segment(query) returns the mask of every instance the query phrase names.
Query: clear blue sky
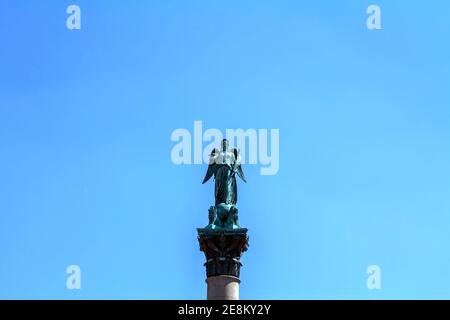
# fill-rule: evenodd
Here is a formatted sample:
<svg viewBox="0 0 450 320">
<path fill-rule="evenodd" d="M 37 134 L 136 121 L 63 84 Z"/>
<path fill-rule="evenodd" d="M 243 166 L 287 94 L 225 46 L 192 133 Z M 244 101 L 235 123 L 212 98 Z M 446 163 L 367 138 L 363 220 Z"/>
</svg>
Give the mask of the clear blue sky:
<svg viewBox="0 0 450 320">
<path fill-rule="evenodd" d="M 206 291 L 203 254 L 199 251 L 195 228 L 207 225 L 207 209 L 213 202 L 213 184 L 201 185 L 206 165 L 176 166 L 170 160 L 172 130 L 180 127 L 192 130 L 193 120 L 202 120 L 205 128 L 280 128 L 280 170 L 276 176 L 260 176 L 258 164 L 244 166 L 248 184 L 239 183 L 240 223 L 250 231 L 250 249 L 243 257 L 241 295 L 242 299 L 333 299 L 450 298 L 450 5 L 448 1 L 161 1 L 0 1 L 0 7 L 0 298 L 49 298 L 204 299 Z M 366 7 L 375 2 L 382 10 L 382 30 L 369 31 L 366 27 Z M 66 266 L 74 264 L 82 267 L 82 290 L 66 290 Z M 74 3 L 82 8 L 82 29 L 70 31 L 66 28 L 66 7 Z M 366 289 L 366 268 L 374 263 L 382 269 L 382 290 Z"/>
</svg>

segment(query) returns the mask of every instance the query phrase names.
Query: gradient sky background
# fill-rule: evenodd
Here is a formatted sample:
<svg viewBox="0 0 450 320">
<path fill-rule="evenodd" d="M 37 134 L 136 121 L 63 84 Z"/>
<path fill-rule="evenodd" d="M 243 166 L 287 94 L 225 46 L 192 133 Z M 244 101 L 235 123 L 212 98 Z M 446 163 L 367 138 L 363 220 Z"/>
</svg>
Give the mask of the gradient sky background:
<svg viewBox="0 0 450 320">
<path fill-rule="evenodd" d="M 183 127 L 192 131 L 194 120 L 202 120 L 204 128 L 280 128 L 280 170 L 276 176 L 260 176 L 259 165 L 244 166 L 248 184 L 239 183 L 240 224 L 250 229 L 250 250 L 243 255 L 241 299 L 333 299 L 450 298 L 450 3 L 446 1 L 150 1 L 5 1 L 0 1 L 0 298 L 47 298 L 204 299 L 206 293 L 204 257 L 198 246 L 195 228 L 207 225 L 207 209 L 213 202 L 213 183 L 201 184 L 207 165 L 175 166 L 170 159 L 172 130 Z M 382 31 L 369 31 L 366 27 L 366 7 L 374 2 L 382 8 Z M 70 32 L 66 27 L 66 7 L 72 3 L 82 7 L 82 30 Z M 66 290 L 66 266 L 77 263 L 82 269 L 82 290 Z M 366 268 L 373 263 L 382 269 L 382 290 L 368 290 Z"/>
</svg>

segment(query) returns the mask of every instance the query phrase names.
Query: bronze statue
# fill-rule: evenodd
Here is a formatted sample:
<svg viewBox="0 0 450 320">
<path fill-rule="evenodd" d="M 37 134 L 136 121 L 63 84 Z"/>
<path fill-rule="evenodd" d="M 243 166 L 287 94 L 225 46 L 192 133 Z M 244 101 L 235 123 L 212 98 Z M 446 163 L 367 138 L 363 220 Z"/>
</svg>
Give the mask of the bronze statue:
<svg viewBox="0 0 450 320">
<path fill-rule="evenodd" d="M 222 150 L 213 149 L 210 158 L 208 169 L 204 179 L 203 183 L 207 182 L 214 175 L 215 185 L 215 206 L 209 208 L 209 223 L 208 227 L 215 229 L 219 227 L 231 229 L 239 228 L 236 203 L 237 203 L 237 191 L 236 174 L 246 183 L 246 179 L 241 167 L 239 150 L 232 147 L 231 152 L 228 148 L 229 144 L 227 139 L 223 139 L 222 144 Z"/>
</svg>

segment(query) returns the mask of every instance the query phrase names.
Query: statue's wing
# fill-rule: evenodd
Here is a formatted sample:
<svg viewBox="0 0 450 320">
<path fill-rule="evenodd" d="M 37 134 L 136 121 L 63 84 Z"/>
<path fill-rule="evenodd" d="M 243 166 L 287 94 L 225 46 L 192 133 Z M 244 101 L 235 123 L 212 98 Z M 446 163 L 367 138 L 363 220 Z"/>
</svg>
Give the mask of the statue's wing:
<svg viewBox="0 0 450 320">
<path fill-rule="evenodd" d="M 234 151 L 235 161 L 237 161 L 237 168 L 236 172 L 241 179 L 245 182 L 247 182 L 243 171 L 241 165 L 240 161 L 238 157 L 239 155 L 239 150 L 234 148 L 233 153 Z"/>
<path fill-rule="evenodd" d="M 211 153 L 209 163 L 207 172 L 203 181 L 202 184 L 206 183 L 209 179 L 213 176 L 217 169 L 216 158 L 217 156 L 217 152 L 215 148 L 214 148 Z"/>
<path fill-rule="evenodd" d="M 246 178 L 243 172 L 241 165 L 239 164 L 237 168 L 237 173 L 241 179 L 245 182 L 247 182 L 246 179 Z"/>
</svg>

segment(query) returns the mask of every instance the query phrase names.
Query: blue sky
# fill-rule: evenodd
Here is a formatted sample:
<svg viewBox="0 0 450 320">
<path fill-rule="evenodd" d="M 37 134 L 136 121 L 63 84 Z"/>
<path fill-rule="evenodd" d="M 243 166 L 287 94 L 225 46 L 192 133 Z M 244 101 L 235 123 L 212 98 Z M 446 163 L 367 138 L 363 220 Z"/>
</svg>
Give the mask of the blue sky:
<svg viewBox="0 0 450 320">
<path fill-rule="evenodd" d="M 280 130 L 280 170 L 275 176 L 260 176 L 259 165 L 244 166 L 248 184 L 238 184 L 240 223 L 250 231 L 250 250 L 243 255 L 241 294 L 242 299 L 339 299 L 450 298 L 450 58 L 450 4 L 446 1 L 213 1 L 1 1 L 0 7 L 0 298 L 204 299 L 206 292 L 204 258 L 198 247 L 195 228 L 207 225 L 207 209 L 213 202 L 213 183 L 201 184 L 207 165 L 174 165 L 171 160 L 171 132 L 179 127 L 192 130 L 194 120 L 202 120 L 204 128 L 276 128 Z M 366 7 L 374 2 L 382 8 L 382 31 L 366 29 Z M 66 266 L 78 264 L 82 271 L 82 290 L 66 290 Z M 366 289 L 366 267 L 376 263 L 382 271 L 382 290 Z M 82 14 L 81 30 L 66 29 L 66 8 L 71 4 L 79 4 Z"/>
</svg>

